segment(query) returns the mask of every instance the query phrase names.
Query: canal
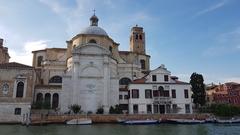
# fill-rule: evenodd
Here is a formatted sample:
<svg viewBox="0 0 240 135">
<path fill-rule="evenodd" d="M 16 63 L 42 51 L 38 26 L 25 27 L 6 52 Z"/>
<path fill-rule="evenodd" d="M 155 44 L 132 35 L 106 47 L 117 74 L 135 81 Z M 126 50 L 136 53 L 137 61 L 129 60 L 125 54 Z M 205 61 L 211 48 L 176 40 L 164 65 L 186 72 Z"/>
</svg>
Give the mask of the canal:
<svg viewBox="0 0 240 135">
<path fill-rule="evenodd" d="M 95 124 L 93 125 L 58 125 L 36 126 L 29 126 L 29 127 L 18 125 L 0 125 L 0 135 L 240 135 L 240 124 L 205 124 L 189 125 L 185 125 L 175 124 L 177 125 L 170 124 L 148 125 L 131 125 L 109 124 Z"/>
</svg>

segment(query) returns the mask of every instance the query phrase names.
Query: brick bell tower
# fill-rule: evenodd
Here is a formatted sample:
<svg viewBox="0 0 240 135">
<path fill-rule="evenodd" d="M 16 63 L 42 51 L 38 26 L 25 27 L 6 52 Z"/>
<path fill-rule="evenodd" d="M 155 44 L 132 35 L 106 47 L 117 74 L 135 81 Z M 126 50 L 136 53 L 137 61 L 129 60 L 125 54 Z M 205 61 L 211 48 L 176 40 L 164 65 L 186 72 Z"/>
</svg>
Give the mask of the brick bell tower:
<svg viewBox="0 0 240 135">
<path fill-rule="evenodd" d="M 134 26 L 136 27 L 132 27 L 131 31 L 130 40 L 130 51 L 140 54 L 145 54 L 145 34 L 142 27 L 138 27 L 138 25 Z"/>
</svg>

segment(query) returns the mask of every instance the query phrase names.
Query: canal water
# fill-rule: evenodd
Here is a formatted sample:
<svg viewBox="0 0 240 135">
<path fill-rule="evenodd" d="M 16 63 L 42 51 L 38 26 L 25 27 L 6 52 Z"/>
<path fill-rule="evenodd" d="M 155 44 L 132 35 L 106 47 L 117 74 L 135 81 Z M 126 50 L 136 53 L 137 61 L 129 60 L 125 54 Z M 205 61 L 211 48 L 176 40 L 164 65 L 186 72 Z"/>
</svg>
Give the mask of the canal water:
<svg viewBox="0 0 240 135">
<path fill-rule="evenodd" d="M 29 127 L 18 125 L 0 125 L 0 135 L 240 135 L 240 124 L 208 124 L 186 125 L 161 124 L 157 125 L 130 125 L 110 124 L 96 124 L 92 125 L 58 125 L 36 126 L 29 126 Z"/>
</svg>

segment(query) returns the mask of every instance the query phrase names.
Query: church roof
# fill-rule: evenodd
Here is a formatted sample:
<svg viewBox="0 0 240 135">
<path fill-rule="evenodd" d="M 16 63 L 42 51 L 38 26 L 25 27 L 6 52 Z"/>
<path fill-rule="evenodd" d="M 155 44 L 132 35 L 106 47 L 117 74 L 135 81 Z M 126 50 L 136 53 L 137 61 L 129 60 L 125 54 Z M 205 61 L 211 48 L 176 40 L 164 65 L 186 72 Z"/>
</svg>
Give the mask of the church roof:
<svg viewBox="0 0 240 135">
<path fill-rule="evenodd" d="M 108 36 L 108 35 L 105 30 L 100 27 L 96 26 L 90 26 L 86 28 L 81 31 L 80 34 L 84 34 L 99 35 Z"/>
<path fill-rule="evenodd" d="M 9 62 L 11 63 L 6 63 L 0 64 L 0 69 L 16 69 L 14 68 L 19 69 L 19 68 L 22 69 L 33 69 L 33 67 L 31 66 L 26 65 L 15 62 Z"/>
<path fill-rule="evenodd" d="M 95 14 L 94 12 L 94 14 L 90 19 L 90 26 L 84 29 L 80 32 L 80 34 L 84 34 L 99 35 L 108 36 L 108 35 L 105 30 L 100 27 L 98 27 L 98 20 L 99 20 Z"/>
</svg>

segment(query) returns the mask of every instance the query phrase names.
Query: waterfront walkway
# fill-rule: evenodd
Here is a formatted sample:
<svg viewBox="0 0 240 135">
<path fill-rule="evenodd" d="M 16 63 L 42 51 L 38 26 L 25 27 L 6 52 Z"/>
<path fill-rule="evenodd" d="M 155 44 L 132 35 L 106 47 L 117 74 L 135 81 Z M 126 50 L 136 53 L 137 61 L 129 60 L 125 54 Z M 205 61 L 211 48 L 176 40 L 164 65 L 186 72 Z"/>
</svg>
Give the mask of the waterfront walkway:
<svg viewBox="0 0 240 135">
<path fill-rule="evenodd" d="M 160 120 L 175 119 L 193 119 L 204 120 L 209 117 L 209 114 L 93 114 L 87 115 L 79 114 L 75 115 L 71 114 L 64 114 L 58 115 L 54 114 L 49 115 L 39 114 L 32 114 L 31 117 L 31 124 L 35 125 L 42 124 L 62 123 L 64 123 L 68 120 L 82 118 L 87 118 L 85 117 L 91 118 L 93 123 L 115 123 L 119 122 L 116 120 L 121 119 L 133 120 L 152 119 Z"/>
</svg>

